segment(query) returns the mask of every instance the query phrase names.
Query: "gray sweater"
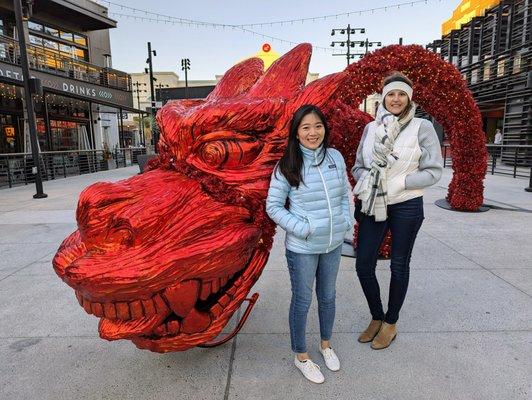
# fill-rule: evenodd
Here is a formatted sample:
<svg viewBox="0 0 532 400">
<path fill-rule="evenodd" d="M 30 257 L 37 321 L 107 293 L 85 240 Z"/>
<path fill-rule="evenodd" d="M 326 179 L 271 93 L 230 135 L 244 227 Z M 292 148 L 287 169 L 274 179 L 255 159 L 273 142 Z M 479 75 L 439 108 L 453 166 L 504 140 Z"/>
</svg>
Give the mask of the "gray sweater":
<svg viewBox="0 0 532 400">
<path fill-rule="evenodd" d="M 440 143 L 436 132 L 431 122 L 427 120 L 423 120 L 418 131 L 418 142 L 422 152 L 419 162 L 419 167 L 417 171 L 406 176 L 405 181 L 405 189 L 421 189 L 435 184 L 441 177 L 443 166 L 443 161 Z M 357 150 L 356 160 L 351 172 L 355 180 L 358 181 L 370 170 L 371 166 L 364 164 L 363 149 L 363 145 L 367 135 L 369 123 L 365 128 Z"/>
</svg>

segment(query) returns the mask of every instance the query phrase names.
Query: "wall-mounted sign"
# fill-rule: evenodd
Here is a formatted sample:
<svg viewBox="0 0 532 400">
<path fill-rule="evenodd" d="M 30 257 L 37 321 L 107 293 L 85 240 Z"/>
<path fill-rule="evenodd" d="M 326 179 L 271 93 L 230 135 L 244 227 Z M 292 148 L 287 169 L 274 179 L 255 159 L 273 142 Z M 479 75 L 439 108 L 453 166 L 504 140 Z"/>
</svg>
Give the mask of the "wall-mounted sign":
<svg viewBox="0 0 532 400">
<path fill-rule="evenodd" d="M 4 128 L 3 128 L 5 136 L 9 138 L 14 138 L 15 136 L 15 127 L 13 126 L 4 126 Z"/>
<path fill-rule="evenodd" d="M 40 79 L 42 83 L 43 88 L 66 95 L 71 94 L 85 100 L 91 100 L 96 102 L 101 101 L 113 105 L 133 108 L 133 98 L 131 92 L 111 88 L 77 80 L 46 73 L 39 71 L 31 70 L 32 76 Z M 22 71 L 20 67 L 0 62 L 0 78 L 4 77 L 19 81 L 23 80 Z"/>
</svg>

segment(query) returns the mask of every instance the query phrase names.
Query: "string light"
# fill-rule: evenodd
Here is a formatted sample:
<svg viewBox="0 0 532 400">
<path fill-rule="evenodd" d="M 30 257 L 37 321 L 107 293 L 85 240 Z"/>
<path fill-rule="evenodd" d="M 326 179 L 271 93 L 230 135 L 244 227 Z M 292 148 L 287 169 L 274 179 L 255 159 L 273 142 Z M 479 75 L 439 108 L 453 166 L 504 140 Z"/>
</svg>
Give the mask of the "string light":
<svg viewBox="0 0 532 400">
<path fill-rule="evenodd" d="M 357 12 L 359 16 L 368 13 L 372 14 L 378 11 L 388 12 L 392 8 L 408 5 L 413 6 L 419 4 L 428 4 L 428 0 L 417 0 L 409 1 L 378 7 L 356 10 L 347 12 L 302 18 L 274 21 L 260 22 L 245 24 L 232 24 L 202 21 L 178 17 L 152 12 L 145 10 L 106 0 L 95 0 L 98 2 L 109 7 L 119 7 L 120 10 L 127 10 L 136 13 L 144 14 L 146 17 L 111 11 L 108 15 L 119 17 L 131 18 L 137 20 L 155 22 L 163 22 L 167 24 L 202 27 L 219 28 L 225 29 L 226 28 L 238 29 L 244 32 L 264 38 L 280 42 L 295 45 L 299 43 L 256 32 L 248 28 L 258 27 L 262 28 L 268 26 L 281 25 L 298 23 L 313 22 L 320 20 L 337 19 L 340 17 L 349 17 Z M 317 49 L 323 49 L 331 52 L 330 48 L 312 45 Z M 153 16 L 156 18 L 151 18 L 147 16 Z"/>
<path fill-rule="evenodd" d="M 157 13 L 125 5 L 111 1 L 103 0 L 95 0 L 99 3 L 108 5 L 108 7 L 120 7 L 120 10 L 128 10 L 137 13 L 142 13 L 145 15 L 151 15 L 160 18 L 164 17 L 175 21 L 182 24 L 195 24 L 203 26 L 214 27 L 230 26 L 239 27 L 248 27 L 246 28 L 280 25 L 297 22 L 305 23 L 306 22 L 314 22 L 318 19 L 325 20 L 342 17 L 349 17 L 353 14 L 358 13 L 359 16 L 365 13 L 373 13 L 377 11 L 385 11 L 385 12 L 394 7 L 400 8 L 402 6 L 408 5 L 413 6 L 419 4 L 428 4 L 428 0 L 418 0 L 402 2 L 384 6 L 351 11 L 347 12 L 302 18 L 274 21 L 259 22 L 246 24 L 232 24 L 209 22 L 184 18 Z"/>
<path fill-rule="evenodd" d="M 299 42 L 292 41 L 269 35 L 260 33 L 240 26 L 225 24 L 227 25 L 217 25 L 217 27 L 231 28 L 239 30 L 243 32 L 248 33 L 252 35 L 278 42 L 291 45 L 298 45 Z M 165 23 L 171 23 L 173 26 L 180 23 L 176 21 L 166 20 L 148 17 L 140 17 L 127 14 L 118 13 L 114 12 L 110 12 L 109 15 L 113 16 L 129 18 L 133 19 L 138 18 L 144 21 L 150 22 Z M 313 49 L 319 49 L 327 51 L 334 51 L 327 47 L 313 45 Z"/>
</svg>

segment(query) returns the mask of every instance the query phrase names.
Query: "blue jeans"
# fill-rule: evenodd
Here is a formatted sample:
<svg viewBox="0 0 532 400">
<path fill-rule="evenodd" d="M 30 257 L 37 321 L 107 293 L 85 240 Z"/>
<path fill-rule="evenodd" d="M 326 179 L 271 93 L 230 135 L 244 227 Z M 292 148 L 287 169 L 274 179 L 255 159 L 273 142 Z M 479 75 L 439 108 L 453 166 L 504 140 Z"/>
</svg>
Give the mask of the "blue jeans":
<svg viewBox="0 0 532 400">
<path fill-rule="evenodd" d="M 397 322 L 402 305 L 406 296 L 409 280 L 409 267 L 413 245 L 424 218 L 423 205 L 423 198 L 419 197 L 410 200 L 387 206 L 387 213 L 388 217 L 386 221 L 376 222 L 374 216 L 360 215 L 357 250 L 356 267 L 357 274 L 374 320 L 383 320 L 388 323 L 393 324 Z M 391 252 L 391 276 L 389 294 L 388 311 L 384 314 L 380 294 L 380 290 L 375 272 L 380 245 L 389 227 L 392 235 Z"/>
<path fill-rule="evenodd" d="M 292 294 L 289 313 L 289 321 L 292 352 L 301 353 L 307 352 L 306 339 L 305 339 L 307 315 L 312 299 L 314 281 L 316 277 L 316 293 L 317 297 L 321 339 L 330 341 L 335 315 L 336 282 L 341 256 L 342 245 L 327 254 L 302 254 L 286 250 L 286 255 L 291 282 Z"/>
</svg>

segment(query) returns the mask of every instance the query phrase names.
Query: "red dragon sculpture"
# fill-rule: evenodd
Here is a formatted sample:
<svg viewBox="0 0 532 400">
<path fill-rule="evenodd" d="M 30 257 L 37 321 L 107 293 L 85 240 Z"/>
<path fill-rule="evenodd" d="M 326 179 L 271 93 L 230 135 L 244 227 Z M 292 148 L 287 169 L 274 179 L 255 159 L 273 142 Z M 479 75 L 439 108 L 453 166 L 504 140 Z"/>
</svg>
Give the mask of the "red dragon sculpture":
<svg viewBox="0 0 532 400">
<path fill-rule="evenodd" d="M 311 53 L 311 45 L 302 44 L 283 56 L 264 73 L 261 59 L 249 59 L 230 69 L 206 100 L 185 100 L 169 102 L 158 113 L 157 120 L 161 130 L 158 158 L 151 162 L 147 172 L 116 183 L 95 183 L 81 193 L 76 214 L 78 229 L 63 241 L 53 261 L 54 270 L 75 292 L 79 302 L 86 312 L 100 318 L 99 331 L 101 337 L 108 340 L 129 339 L 138 347 L 158 352 L 178 351 L 205 344 L 216 338 L 245 299 L 267 262 L 275 227 L 265 214 L 264 205 L 272 169 L 284 150 L 289 122 L 294 111 L 302 104 L 311 103 L 323 108 L 331 121 L 333 145 L 343 152 L 350 167 L 353 163 L 362 129 L 371 117 L 357 110 L 346 97 L 349 80 L 356 68 L 330 75 L 304 86 Z"/>
</svg>

